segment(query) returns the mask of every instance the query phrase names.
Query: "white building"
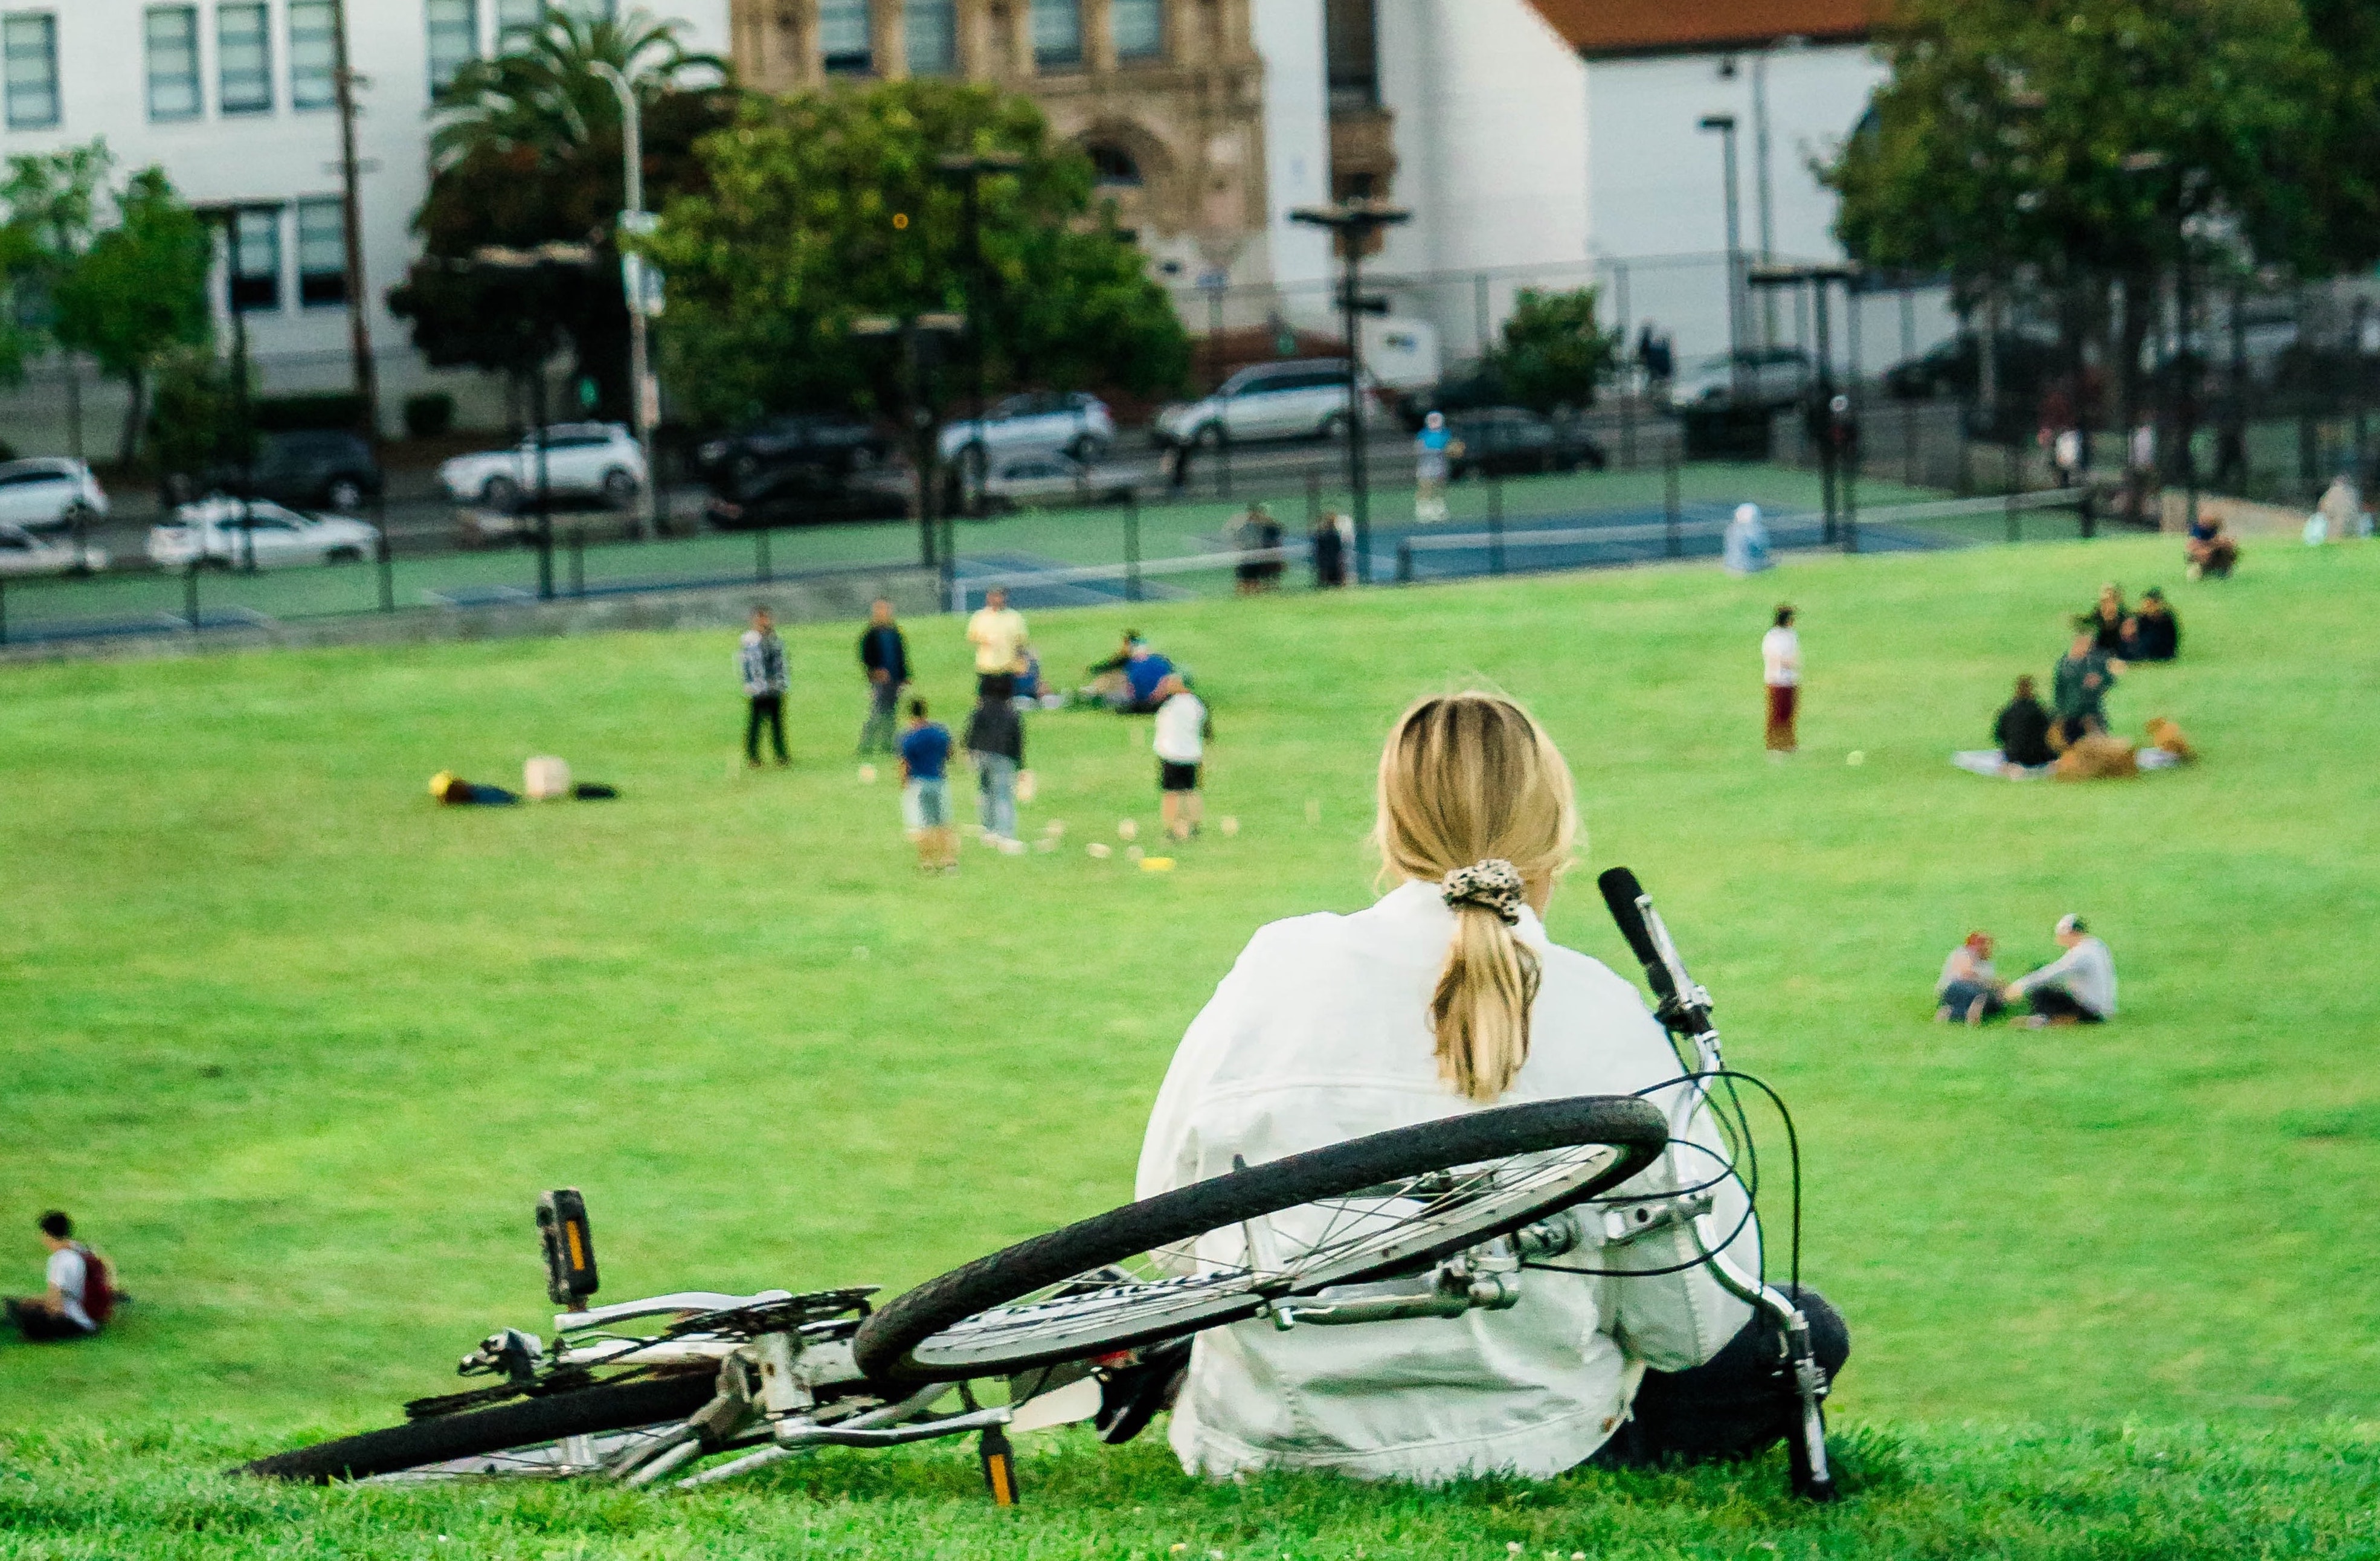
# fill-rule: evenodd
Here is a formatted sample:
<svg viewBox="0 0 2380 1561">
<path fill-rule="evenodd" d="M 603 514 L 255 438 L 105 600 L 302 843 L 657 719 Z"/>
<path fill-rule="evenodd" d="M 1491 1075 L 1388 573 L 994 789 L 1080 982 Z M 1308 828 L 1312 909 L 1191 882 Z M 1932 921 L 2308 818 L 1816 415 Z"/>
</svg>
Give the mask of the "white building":
<svg viewBox="0 0 2380 1561">
<path fill-rule="evenodd" d="M 254 360 L 268 390 L 345 389 L 351 383 L 329 0 L 0 0 L 0 155 L 45 152 L 103 138 L 123 171 L 157 165 L 194 206 L 235 211 L 227 287 L 218 283 L 218 308 L 242 307 Z M 545 0 L 346 0 L 350 50 L 360 82 L 358 128 L 368 314 L 389 419 L 406 395 L 431 387 L 452 391 L 488 421 L 493 389 L 476 374 L 433 374 L 411 349 L 405 323 L 387 313 L 385 293 L 404 276 L 417 249 L 408 226 L 425 198 L 431 90 L 468 58 L 488 56 L 514 29 L 535 24 Z M 60 375 L 54 366 L 0 402 L 0 436 L 25 452 L 66 448 Z M 685 23 L 690 48 L 726 52 L 728 0 L 639 0 L 643 10 Z M 110 448 L 121 398 L 97 389 L 85 397 L 85 445 Z"/>
</svg>

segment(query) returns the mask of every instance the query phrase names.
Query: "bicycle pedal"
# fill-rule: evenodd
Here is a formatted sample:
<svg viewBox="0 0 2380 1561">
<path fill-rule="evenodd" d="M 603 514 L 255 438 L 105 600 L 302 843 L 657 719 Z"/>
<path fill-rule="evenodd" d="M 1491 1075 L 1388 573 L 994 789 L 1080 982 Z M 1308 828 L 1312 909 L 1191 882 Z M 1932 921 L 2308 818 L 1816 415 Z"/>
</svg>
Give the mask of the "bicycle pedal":
<svg viewBox="0 0 2380 1561">
<path fill-rule="evenodd" d="M 980 1433 L 978 1452 L 988 1490 L 996 1507 L 1014 1507 L 1020 1504 L 1013 1446 L 999 1426 L 990 1426 Z"/>
</svg>

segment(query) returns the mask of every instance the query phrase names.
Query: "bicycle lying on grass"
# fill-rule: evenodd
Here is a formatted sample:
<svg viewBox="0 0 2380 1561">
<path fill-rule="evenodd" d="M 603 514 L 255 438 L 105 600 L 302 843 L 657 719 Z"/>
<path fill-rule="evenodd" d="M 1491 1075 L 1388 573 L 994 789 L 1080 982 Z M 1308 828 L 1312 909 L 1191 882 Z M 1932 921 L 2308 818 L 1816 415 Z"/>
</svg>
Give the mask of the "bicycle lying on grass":
<svg viewBox="0 0 2380 1561">
<path fill-rule="evenodd" d="M 1641 1096 L 1581 1097 L 1489 1108 L 1235 1169 L 1018 1244 L 934 1278 L 877 1309 L 871 1288 L 731 1295 L 692 1291 L 588 1309 L 600 1283 L 586 1206 L 575 1189 L 547 1193 L 537 1213 L 557 1316 L 551 1342 L 513 1328 L 490 1335 L 457 1369 L 491 1385 L 407 1404 L 408 1422 L 257 1459 L 243 1473 L 310 1481 L 571 1476 L 689 1489 L 734 1478 L 818 1446 L 884 1447 L 975 1433 L 994 1501 L 1017 1499 L 1008 1433 L 1093 1420 L 1110 1442 L 1129 1441 L 1162 1406 L 1163 1390 L 1197 1333 L 1261 1316 L 1281 1329 L 1459 1315 L 1515 1306 L 1529 1270 L 1576 1251 L 1617 1249 L 1657 1230 L 1682 1229 L 1720 1284 L 1775 1320 L 1803 1409 L 1791 1447 L 1792 1489 L 1815 1500 L 1831 1499 L 1822 1408 L 1828 1382 L 1791 1296 L 1738 1270 L 1723 1253 L 1737 1233 L 1715 1229 L 1715 1190 L 1745 1159 L 1748 1194 L 1757 1197 L 1757 1161 L 1709 1008 L 1633 873 L 1617 868 L 1599 880 L 1608 905 L 1654 986 L 1658 1018 L 1685 1050 L 1683 1076 Z M 1709 1105 L 1729 1148 L 1717 1174 L 1691 1175 L 1685 1159 L 1712 1153 L 1688 1129 Z M 1615 1192 L 1658 1162 L 1667 1163 L 1663 1192 Z M 1002 1379 L 1007 1403 L 985 1405 L 975 1385 Z M 1800 1173 L 1794 1148 L 1793 1227 L 1798 1268 Z M 623 1331 L 659 1318 L 658 1332 Z"/>
</svg>

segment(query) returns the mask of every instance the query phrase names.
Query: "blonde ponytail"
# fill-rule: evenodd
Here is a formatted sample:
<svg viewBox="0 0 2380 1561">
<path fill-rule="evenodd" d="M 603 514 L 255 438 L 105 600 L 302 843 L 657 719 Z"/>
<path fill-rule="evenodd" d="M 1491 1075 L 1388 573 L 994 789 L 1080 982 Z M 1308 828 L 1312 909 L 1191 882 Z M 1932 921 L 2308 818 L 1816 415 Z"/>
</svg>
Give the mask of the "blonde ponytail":
<svg viewBox="0 0 2380 1561">
<path fill-rule="evenodd" d="M 1475 1103 L 1492 1102 L 1509 1090 L 1529 1055 L 1531 1011 L 1542 976 L 1538 957 L 1512 933 L 1523 898 L 1540 902 L 1568 864 L 1576 836 L 1575 809 L 1569 770 L 1550 739 L 1521 706 L 1496 695 L 1466 693 L 1419 701 L 1400 719 L 1382 755 L 1375 838 L 1386 869 L 1404 878 L 1440 884 L 1456 919 L 1456 930 L 1428 1007 L 1440 1076 L 1451 1088 Z"/>
</svg>

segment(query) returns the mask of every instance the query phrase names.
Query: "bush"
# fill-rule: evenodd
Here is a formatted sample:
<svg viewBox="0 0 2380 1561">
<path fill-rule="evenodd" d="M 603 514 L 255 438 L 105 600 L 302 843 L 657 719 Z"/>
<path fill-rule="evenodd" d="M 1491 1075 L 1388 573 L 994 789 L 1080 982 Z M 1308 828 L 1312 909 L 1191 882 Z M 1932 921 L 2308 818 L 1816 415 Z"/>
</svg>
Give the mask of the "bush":
<svg viewBox="0 0 2380 1561">
<path fill-rule="evenodd" d="M 237 385 L 230 366 L 208 349 L 182 349 L 168 357 L 159 369 L 151 402 L 148 448 L 152 464 L 161 473 L 196 474 L 239 459 Z"/>
<path fill-rule="evenodd" d="M 403 404 L 403 422 L 408 435 L 416 439 L 434 439 L 446 434 L 454 427 L 455 401 L 453 396 L 443 393 L 429 393 L 407 397 Z"/>
<path fill-rule="evenodd" d="M 363 427 L 366 410 L 361 397 L 349 392 L 289 396 L 262 398 L 252 403 L 252 421 L 259 433 L 279 433 L 317 431 L 350 431 Z"/>
</svg>

